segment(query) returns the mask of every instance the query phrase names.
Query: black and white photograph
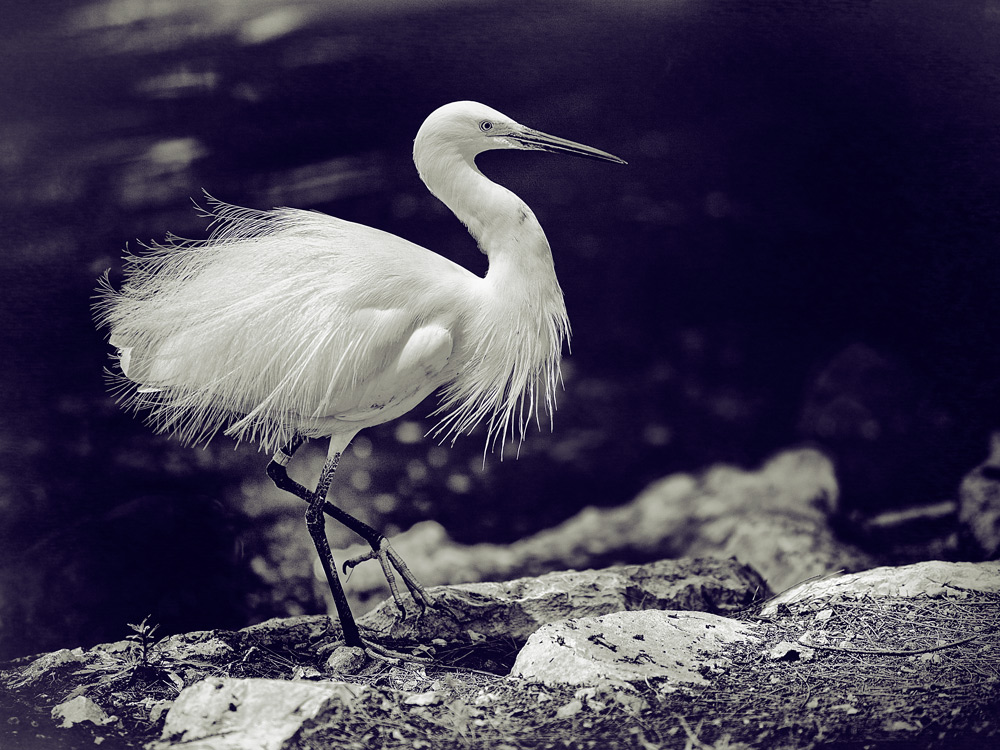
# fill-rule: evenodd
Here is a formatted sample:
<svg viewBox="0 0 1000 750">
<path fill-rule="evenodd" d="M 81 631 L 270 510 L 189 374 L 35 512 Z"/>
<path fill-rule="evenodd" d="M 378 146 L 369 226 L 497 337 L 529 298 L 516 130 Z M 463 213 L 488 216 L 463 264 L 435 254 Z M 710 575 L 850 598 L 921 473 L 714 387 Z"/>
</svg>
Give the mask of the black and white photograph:
<svg viewBox="0 0 1000 750">
<path fill-rule="evenodd" d="M 946 750 L 1000 746 L 1000 1 L 834 0 L 822 3 L 781 0 L 4 0 L 0 35 L 0 749 L 13 750 L 342 750 L 347 749 Z"/>
</svg>

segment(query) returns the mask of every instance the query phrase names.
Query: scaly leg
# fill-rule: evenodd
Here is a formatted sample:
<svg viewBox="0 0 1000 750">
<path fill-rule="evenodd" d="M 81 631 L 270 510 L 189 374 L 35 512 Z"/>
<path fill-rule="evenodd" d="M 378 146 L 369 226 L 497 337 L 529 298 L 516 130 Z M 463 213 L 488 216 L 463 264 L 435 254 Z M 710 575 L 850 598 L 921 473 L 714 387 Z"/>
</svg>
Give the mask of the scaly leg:
<svg viewBox="0 0 1000 750">
<path fill-rule="evenodd" d="M 326 495 L 339 461 L 340 454 L 336 454 L 324 464 L 316 491 L 310 500 L 305 516 L 307 527 L 312 538 L 333 596 L 347 646 L 365 647 L 336 570 L 336 566 L 325 531 L 325 522 L 324 507 Z"/>
<path fill-rule="evenodd" d="M 340 522 L 366 540 L 373 550 L 366 555 L 346 561 L 343 567 L 345 573 L 364 560 L 378 559 L 397 607 L 405 616 L 405 608 L 395 580 L 393 568 L 397 571 L 416 602 L 422 611 L 432 604 L 430 597 L 386 538 L 372 527 L 325 500 L 325 490 L 321 507 L 324 512 Z M 313 493 L 289 477 L 286 467 L 294 453 L 305 441 L 297 435 L 285 448 L 279 450 L 268 465 L 267 473 L 277 487 L 294 494 L 312 505 L 317 493 Z M 327 490 L 336 470 L 336 462 L 327 475 L 332 459 L 328 459 L 321 475 L 321 484 L 326 476 Z M 339 454 L 334 455 L 339 461 Z"/>
</svg>

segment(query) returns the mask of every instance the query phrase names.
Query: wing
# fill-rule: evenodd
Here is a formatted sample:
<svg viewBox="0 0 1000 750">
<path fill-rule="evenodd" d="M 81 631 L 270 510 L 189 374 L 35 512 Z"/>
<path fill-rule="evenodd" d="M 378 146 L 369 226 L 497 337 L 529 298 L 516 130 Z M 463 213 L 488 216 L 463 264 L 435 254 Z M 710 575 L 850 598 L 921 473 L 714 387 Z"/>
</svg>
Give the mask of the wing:
<svg viewBox="0 0 1000 750">
<path fill-rule="evenodd" d="M 219 227 L 207 241 L 198 243 L 174 240 L 143 255 L 129 258 L 126 280 L 119 293 L 105 285 L 98 307 L 98 320 L 110 326 L 112 344 L 119 347 L 123 372 L 135 386 L 128 397 L 132 405 L 150 408 L 153 424 L 190 442 L 205 439 L 230 423 L 237 437 L 256 440 L 269 449 L 289 437 L 298 422 L 328 418 L 363 420 L 391 407 L 392 411 L 437 387 L 452 350 L 452 330 L 464 308 L 473 303 L 478 277 L 435 253 L 390 234 L 314 212 L 284 209 L 261 213 L 226 206 L 215 208 Z"/>
</svg>

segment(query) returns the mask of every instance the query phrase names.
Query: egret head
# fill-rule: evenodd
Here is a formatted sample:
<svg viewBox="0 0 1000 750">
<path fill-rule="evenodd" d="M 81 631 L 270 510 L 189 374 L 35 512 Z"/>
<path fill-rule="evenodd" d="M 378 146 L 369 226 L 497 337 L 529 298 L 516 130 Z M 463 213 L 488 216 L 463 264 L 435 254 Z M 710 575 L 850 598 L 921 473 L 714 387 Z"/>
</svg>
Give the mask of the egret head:
<svg viewBox="0 0 1000 750">
<path fill-rule="evenodd" d="M 428 116 L 419 130 L 414 143 L 414 159 L 420 172 L 427 161 L 458 154 L 471 164 L 477 154 L 488 150 L 503 149 L 537 150 L 568 154 L 625 164 L 623 160 L 607 152 L 544 133 L 522 125 L 494 109 L 476 102 L 460 101 L 442 106 Z"/>
</svg>

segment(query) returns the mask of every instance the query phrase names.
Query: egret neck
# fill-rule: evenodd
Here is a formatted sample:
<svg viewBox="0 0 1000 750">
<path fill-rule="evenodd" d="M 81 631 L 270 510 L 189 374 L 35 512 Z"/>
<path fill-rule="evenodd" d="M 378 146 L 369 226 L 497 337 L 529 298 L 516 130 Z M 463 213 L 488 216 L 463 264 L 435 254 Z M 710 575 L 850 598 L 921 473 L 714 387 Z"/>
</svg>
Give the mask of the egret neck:
<svg viewBox="0 0 1000 750">
<path fill-rule="evenodd" d="M 508 294 L 512 294 L 531 307 L 557 301 L 556 309 L 546 311 L 565 316 L 562 294 L 555 273 L 551 251 L 544 233 L 532 210 L 516 194 L 486 177 L 476 166 L 473 156 L 438 148 L 415 153 L 418 172 L 432 194 L 444 203 L 467 228 L 489 260 L 489 268 L 486 278 L 489 285 Z"/>
<path fill-rule="evenodd" d="M 564 341 L 569 340 L 569 323 L 561 288 L 558 283 L 549 244 L 533 212 L 516 194 L 484 176 L 474 163 L 475 153 L 464 153 L 452 143 L 423 140 L 418 137 L 414 155 L 418 172 L 430 191 L 464 223 L 490 261 L 476 315 L 481 338 L 473 344 L 475 352 L 467 367 L 445 391 L 444 407 L 456 410 L 445 422 L 466 430 L 484 417 L 489 417 L 491 435 L 505 441 L 507 436 L 523 438 L 527 423 L 526 417 L 537 416 L 536 405 L 543 405 L 550 419 L 554 410 L 555 390 L 560 379 L 559 362 Z"/>
</svg>

